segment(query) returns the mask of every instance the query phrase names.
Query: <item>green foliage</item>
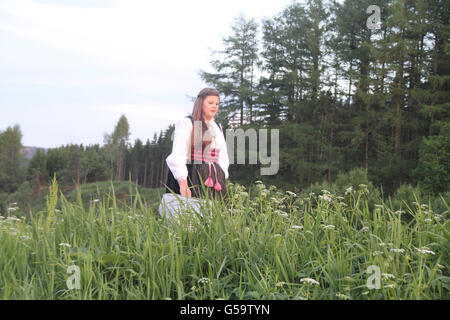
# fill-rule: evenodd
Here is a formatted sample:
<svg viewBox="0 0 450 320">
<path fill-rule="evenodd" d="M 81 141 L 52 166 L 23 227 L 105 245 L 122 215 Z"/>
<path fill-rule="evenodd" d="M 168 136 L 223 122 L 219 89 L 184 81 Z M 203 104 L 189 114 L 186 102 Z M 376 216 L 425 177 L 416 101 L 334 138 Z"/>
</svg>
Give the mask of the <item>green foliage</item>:
<svg viewBox="0 0 450 320">
<path fill-rule="evenodd" d="M 6 202 L 9 203 L 16 203 L 21 205 L 18 207 L 18 211 L 14 212 L 16 216 L 21 216 L 26 215 L 27 212 L 32 209 L 33 203 L 32 196 L 33 190 L 31 185 L 30 182 L 26 181 L 22 184 L 21 184 L 18 190 L 8 196 Z"/>
<path fill-rule="evenodd" d="M 255 88 L 254 71 L 258 62 L 257 50 L 258 52 L 257 34 L 258 26 L 254 19 L 246 19 L 244 15 L 240 14 L 235 20 L 232 26 L 233 34 L 223 39 L 224 50 L 213 52 L 220 55 L 210 62 L 216 72 L 212 73 L 200 71 L 200 76 L 205 82 L 210 84 L 227 97 L 221 101 L 221 105 L 217 119 L 224 123 L 224 127 L 228 127 L 229 123 L 233 124 L 238 122 L 242 126 L 244 121 L 253 122 L 253 106 L 255 98 Z"/>
<path fill-rule="evenodd" d="M 443 124 L 440 130 L 440 134 L 428 137 L 424 137 L 420 146 L 419 153 L 419 163 L 413 174 L 417 177 L 420 184 L 424 191 L 436 194 L 439 192 L 444 192 L 450 190 L 450 123 Z"/>
<path fill-rule="evenodd" d="M 385 203 L 372 211 L 368 210 L 366 191 L 343 199 L 339 195 L 328 192 L 326 197 L 302 197 L 258 182 L 247 192 L 243 186 L 230 184 L 230 200 L 227 206 L 214 201 L 211 207 L 206 206 L 201 209 L 202 219 L 188 209 L 175 220 L 157 216 L 155 210 L 143 204 L 143 196 L 136 191 L 133 202 L 122 208 L 117 205 L 115 195 L 105 195 L 86 210 L 58 193 L 55 180 L 48 199 L 48 206 L 42 214 L 32 214 L 29 221 L 12 216 L 0 219 L 0 295 L 5 299 L 184 299 L 377 299 L 449 299 L 449 272 L 448 231 L 449 225 L 448 212 L 440 217 L 431 214 L 421 202 L 411 210 L 412 220 L 406 223 Z M 372 265 L 379 266 L 381 274 L 380 289 L 374 290 L 367 289 L 367 268 Z M 72 290 L 67 287 L 68 266 L 80 267 L 80 289 Z M 129 191 L 135 187 L 129 184 Z"/>
<path fill-rule="evenodd" d="M 162 189 L 158 189 L 144 188 L 130 182 L 108 181 L 101 182 L 96 182 L 80 185 L 78 189 L 74 190 L 67 195 L 67 200 L 75 203 L 80 196 L 84 209 L 88 210 L 91 205 L 100 199 L 105 198 L 110 198 L 115 197 L 118 206 L 122 207 L 126 207 L 132 204 L 135 199 L 136 194 L 139 193 L 144 203 L 154 209 L 159 205 L 160 198 L 164 190 Z"/>
<path fill-rule="evenodd" d="M 390 205 L 395 211 L 399 210 L 403 210 L 407 212 L 409 208 L 415 208 L 415 203 L 428 203 L 428 201 L 425 201 L 426 197 L 421 191 L 419 187 L 415 187 L 410 184 L 402 184 L 396 191 L 391 200 Z"/>
<path fill-rule="evenodd" d="M 15 125 L 14 127 L 9 127 L 3 132 L 0 131 L 0 190 L 9 193 L 16 191 L 24 180 L 23 174 L 23 170 L 20 169 L 20 165 L 23 161 L 23 157 L 20 151 L 22 147 L 21 141 L 22 135 L 19 125 Z"/>
</svg>

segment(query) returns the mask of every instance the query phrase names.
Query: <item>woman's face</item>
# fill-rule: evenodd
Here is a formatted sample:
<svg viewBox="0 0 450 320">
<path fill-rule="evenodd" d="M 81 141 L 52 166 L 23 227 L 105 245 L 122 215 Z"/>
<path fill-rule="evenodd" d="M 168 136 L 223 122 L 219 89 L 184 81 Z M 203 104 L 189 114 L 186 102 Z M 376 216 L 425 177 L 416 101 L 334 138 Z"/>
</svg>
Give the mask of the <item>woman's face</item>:
<svg viewBox="0 0 450 320">
<path fill-rule="evenodd" d="M 202 109 L 204 118 L 208 121 L 212 119 L 216 114 L 218 112 L 219 106 L 219 97 L 215 96 L 207 96 L 203 101 Z"/>
</svg>

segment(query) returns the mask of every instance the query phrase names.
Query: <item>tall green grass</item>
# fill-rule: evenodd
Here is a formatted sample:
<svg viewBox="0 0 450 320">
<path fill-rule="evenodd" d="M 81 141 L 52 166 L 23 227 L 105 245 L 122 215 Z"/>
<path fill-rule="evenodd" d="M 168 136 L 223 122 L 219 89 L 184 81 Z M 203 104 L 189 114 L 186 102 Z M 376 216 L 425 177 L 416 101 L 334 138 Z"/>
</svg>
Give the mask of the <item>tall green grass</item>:
<svg viewBox="0 0 450 320">
<path fill-rule="evenodd" d="M 79 192 L 75 201 L 69 201 L 58 190 L 58 184 L 54 179 L 44 210 L 31 213 L 28 219 L 11 216 L 0 218 L 0 299 L 448 299 L 450 283 L 449 271 L 450 243 L 448 205 L 442 197 L 446 212 L 436 212 L 417 198 L 413 207 L 394 211 L 382 200 L 370 211 L 368 204 L 369 191 L 365 185 L 360 185 L 357 191 L 349 188 L 344 194 L 335 194 L 323 189 L 319 194 L 297 195 L 291 192 L 284 192 L 272 186 L 267 189 L 260 181 L 249 192 L 242 186 L 229 184 L 231 195 L 229 204 L 213 202 L 212 207 L 202 209 L 202 219 L 196 213 L 188 211 L 175 222 L 159 216 L 154 203 L 149 203 L 130 185 L 130 202 L 118 205 L 114 190 L 97 201 L 91 200 L 87 209 Z M 369 289 L 366 284 L 371 274 L 366 272 L 371 265 L 380 269 L 381 285 L 379 289 Z M 80 289 L 69 289 L 66 282 L 71 275 L 67 270 L 72 264 L 80 268 Z"/>
</svg>

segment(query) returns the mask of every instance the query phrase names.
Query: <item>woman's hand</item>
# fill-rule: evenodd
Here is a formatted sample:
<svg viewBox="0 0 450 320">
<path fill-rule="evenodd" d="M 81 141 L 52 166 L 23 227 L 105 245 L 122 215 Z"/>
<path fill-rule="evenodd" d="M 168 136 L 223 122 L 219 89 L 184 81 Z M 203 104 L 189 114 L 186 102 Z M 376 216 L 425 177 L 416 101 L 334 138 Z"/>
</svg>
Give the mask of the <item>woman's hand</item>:
<svg viewBox="0 0 450 320">
<path fill-rule="evenodd" d="M 180 187 L 180 191 L 181 195 L 187 197 L 191 197 L 191 191 L 188 186 L 187 181 L 188 180 L 179 180 L 178 182 Z"/>
</svg>

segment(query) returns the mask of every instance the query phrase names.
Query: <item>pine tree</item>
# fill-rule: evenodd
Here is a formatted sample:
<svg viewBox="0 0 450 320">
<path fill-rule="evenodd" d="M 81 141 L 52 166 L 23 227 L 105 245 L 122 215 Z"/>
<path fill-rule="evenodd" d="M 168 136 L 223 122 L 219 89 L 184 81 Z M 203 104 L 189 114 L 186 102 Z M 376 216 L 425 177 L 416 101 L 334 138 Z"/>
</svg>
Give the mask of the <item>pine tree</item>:
<svg viewBox="0 0 450 320">
<path fill-rule="evenodd" d="M 19 125 L 15 125 L 15 126 L 7 128 L 4 132 L 0 132 L 0 191 L 3 191 L 7 193 L 11 193 L 17 190 L 20 184 L 23 182 L 24 178 L 19 167 L 23 160 L 23 156 L 20 152 L 23 146 L 21 142 L 22 136 L 21 130 Z"/>
<path fill-rule="evenodd" d="M 246 122 L 251 124 L 253 120 L 255 93 L 255 69 L 258 62 L 257 31 L 257 23 L 252 19 L 248 20 L 241 14 L 235 20 L 232 26 L 233 35 L 223 38 L 224 50 L 214 52 L 214 54 L 219 54 L 221 57 L 210 62 L 215 71 L 211 73 L 204 71 L 200 71 L 200 76 L 206 83 L 215 87 L 225 97 L 221 102 L 221 107 L 219 112 L 218 119 L 227 126 L 230 122 L 234 122 L 237 118 L 241 127 Z"/>
</svg>

